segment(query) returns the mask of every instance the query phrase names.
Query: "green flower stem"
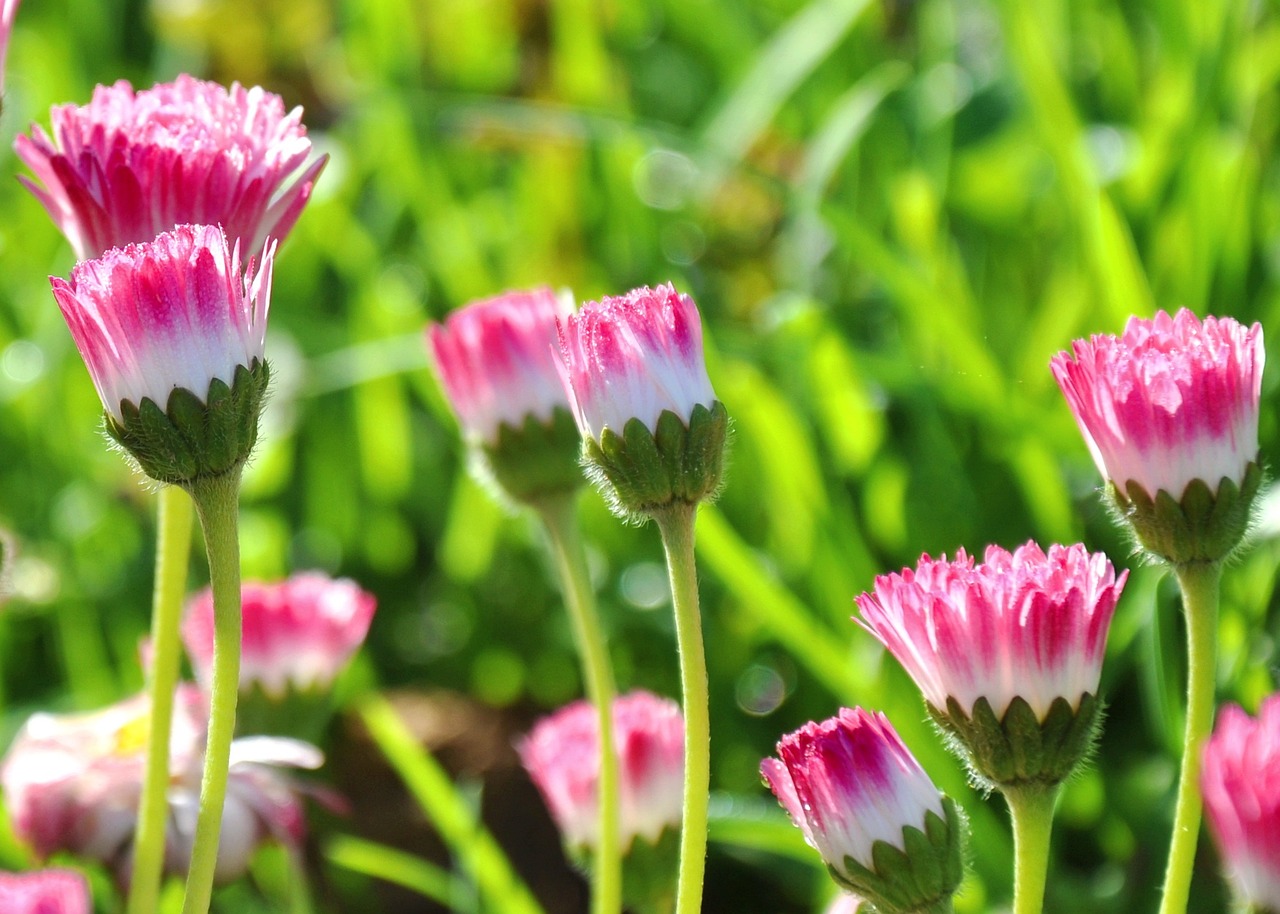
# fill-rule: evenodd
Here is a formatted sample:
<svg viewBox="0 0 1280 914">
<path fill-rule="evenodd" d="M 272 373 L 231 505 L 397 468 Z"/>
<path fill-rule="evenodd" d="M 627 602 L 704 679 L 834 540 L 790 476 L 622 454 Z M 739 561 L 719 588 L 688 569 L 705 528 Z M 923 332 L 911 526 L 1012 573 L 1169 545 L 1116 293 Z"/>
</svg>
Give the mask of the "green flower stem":
<svg viewBox="0 0 1280 914">
<path fill-rule="evenodd" d="M 694 532 L 696 505 L 677 503 L 653 514 L 660 531 L 666 555 L 673 599 L 682 685 L 685 732 L 685 772 L 679 870 L 676 904 L 676 914 L 697 914 L 701 911 L 707 842 L 710 771 L 710 734 L 708 681 L 702 630 L 694 550 Z"/>
<path fill-rule="evenodd" d="M 541 502 L 536 506 L 549 534 L 583 668 L 588 694 L 597 711 L 601 753 L 598 789 L 599 835 L 594 857 L 592 912 L 596 914 L 618 914 L 622 907 L 622 867 L 619 834 L 619 761 L 614 741 L 612 710 L 616 689 L 610 658 L 591 587 L 585 552 L 576 518 L 576 499 L 573 494 Z"/>
<path fill-rule="evenodd" d="M 1160 914 L 1185 914 L 1187 906 L 1202 813 L 1202 800 L 1199 789 L 1202 746 L 1212 727 L 1215 695 L 1219 588 L 1222 566 L 1220 562 L 1187 564 L 1175 567 L 1175 571 L 1182 593 L 1188 640 L 1188 690 L 1186 720 L 1181 769 L 1172 837 Z"/>
<path fill-rule="evenodd" d="M 1050 843 L 1055 806 L 1060 790 L 1060 785 L 1049 787 L 1011 788 L 1004 791 L 1012 822 L 1015 847 L 1015 865 L 1013 914 L 1042 914 L 1047 874 L 1050 861 Z"/>
<path fill-rule="evenodd" d="M 128 914 L 153 914 L 157 910 L 164 860 L 171 723 L 180 662 L 180 619 L 187 578 L 193 519 L 193 503 L 185 491 L 178 487 L 165 485 L 158 494 L 156 559 L 151 628 L 152 658 L 149 687 L 150 713 L 145 777 L 127 908 Z"/>
<path fill-rule="evenodd" d="M 234 734 L 239 678 L 242 620 L 241 613 L 240 560 L 238 540 L 238 498 L 239 470 L 208 479 L 197 480 L 190 489 L 204 532 L 214 604 L 214 646 L 208 733 L 197 823 L 182 914 L 207 914 L 211 898 L 227 784 L 231 742 Z"/>
</svg>

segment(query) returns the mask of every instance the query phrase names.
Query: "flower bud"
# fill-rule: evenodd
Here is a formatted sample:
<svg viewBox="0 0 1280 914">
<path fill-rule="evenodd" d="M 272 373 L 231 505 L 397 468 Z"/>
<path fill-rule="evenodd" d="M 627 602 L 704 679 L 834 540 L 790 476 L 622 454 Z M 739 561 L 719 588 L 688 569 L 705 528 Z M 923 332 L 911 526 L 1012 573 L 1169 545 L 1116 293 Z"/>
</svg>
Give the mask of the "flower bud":
<svg viewBox="0 0 1280 914">
<path fill-rule="evenodd" d="M 427 328 L 428 341 L 442 385 L 470 446 L 480 459 L 480 476 L 492 478 L 506 495 L 525 503 L 576 491 L 585 480 L 579 461 L 581 442 L 560 377 L 556 345 L 556 320 L 570 311 L 573 303 L 544 288 L 528 292 L 509 292 L 490 299 L 474 302 L 451 314 L 444 322 Z"/>
<path fill-rule="evenodd" d="M 668 284 L 655 289 L 641 288 L 622 296 L 589 303 L 561 323 L 560 341 L 564 362 L 564 377 L 583 438 L 588 466 L 617 513 L 626 518 L 644 517 L 675 503 L 692 504 L 714 497 L 722 479 L 728 420 L 723 404 L 715 398 L 704 366 L 700 317 L 693 300 Z"/>
<path fill-rule="evenodd" d="M 838 716 L 819 723 L 809 723 L 777 743 L 778 758 L 766 758 L 761 765 L 762 776 L 808 841 L 818 850 L 835 880 L 883 914 L 949 910 L 948 903 L 963 877 L 962 820 L 953 800 L 942 796 L 883 715 L 858 709 L 842 709 Z"/>
<path fill-rule="evenodd" d="M 1258 442 L 1259 401 L 1265 353 L 1261 325 L 1246 328 L 1230 318 L 1198 318 L 1185 308 L 1172 317 L 1161 311 L 1151 321 L 1131 317 L 1121 337 L 1099 335 L 1073 343 L 1073 353 L 1059 352 L 1050 364 L 1120 515 L 1129 521 L 1144 549 L 1174 564 L 1220 561 L 1239 545 L 1245 535 L 1261 477 Z"/>
<path fill-rule="evenodd" d="M 97 257 L 110 249 L 143 242 L 183 224 L 220 225 L 244 258 L 265 258 L 267 238 L 283 241 L 300 215 L 327 160 L 325 155 L 305 164 L 312 151 L 298 108 L 286 114 L 282 98 L 257 87 L 247 89 L 234 82 L 229 89 L 182 74 L 173 82 L 137 92 L 125 81 L 97 87 L 88 106 L 63 105 L 52 109 L 52 137 L 39 128 L 15 140 L 14 149 L 36 178 L 21 178 L 68 239 L 80 260 Z M 0 0 L 0 37 L 5 15 L 12 16 L 15 0 Z"/>
<path fill-rule="evenodd" d="M 855 599 L 864 625 L 896 657 L 924 694 L 931 715 L 958 743 L 979 778 L 989 784 L 1050 786 L 1061 782 L 1091 748 L 1097 717 L 1097 693 L 1108 628 L 1128 572 L 1117 576 L 1104 554 L 1089 554 L 1082 545 L 1051 546 L 1047 555 L 1032 541 L 1011 553 L 992 545 L 979 565 L 961 549 L 953 561 L 923 556 L 915 570 L 877 577 L 873 591 Z"/>
<path fill-rule="evenodd" d="M 1216 840 L 1227 874 L 1240 902 L 1261 914 L 1280 914 L 1280 693 L 1265 699 L 1255 720 L 1235 704 L 1222 709 L 1214 732 L 1205 745 L 1200 783 L 1209 827 Z"/>
<path fill-rule="evenodd" d="M 256 442 L 259 418 L 269 377 L 264 351 L 274 245 L 269 246 L 259 273 L 240 271 L 238 253 L 229 247 L 222 229 L 212 226 L 181 226 L 150 241 L 108 251 L 102 257 L 76 264 L 70 281 L 51 278 L 54 294 L 105 407 L 108 433 L 157 481 L 191 487 L 197 480 L 239 472 Z"/>
</svg>

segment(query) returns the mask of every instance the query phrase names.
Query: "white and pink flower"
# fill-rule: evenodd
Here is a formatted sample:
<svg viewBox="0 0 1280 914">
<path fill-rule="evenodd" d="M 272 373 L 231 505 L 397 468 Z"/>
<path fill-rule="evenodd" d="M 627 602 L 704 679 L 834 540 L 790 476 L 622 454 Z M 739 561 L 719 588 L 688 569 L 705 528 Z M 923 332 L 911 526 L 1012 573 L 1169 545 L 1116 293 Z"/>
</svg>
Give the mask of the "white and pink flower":
<svg viewBox="0 0 1280 914">
<path fill-rule="evenodd" d="M 637 835 L 656 844 L 665 828 L 677 829 L 681 823 L 684 758 L 683 718 L 677 703 L 641 690 L 616 698 L 613 707 L 614 744 L 619 758 L 619 831 L 621 846 L 627 850 Z M 596 711 L 588 702 L 578 700 L 537 723 L 519 748 L 523 764 L 541 793 L 567 845 L 571 847 L 595 847 L 598 834 L 599 729 Z"/>
<path fill-rule="evenodd" d="M 1172 317 L 1161 311 L 1151 320 L 1131 318 L 1121 336 L 1100 335 L 1074 342 L 1072 353 L 1060 352 L 1051 361 L 1051 369 L 1068 402 L 1101 475 L 1122 490 L 1129 481 L 1136 481 L 1152 499 L 1161 489 L 1180 501 L 1189 482 L 1200 478 L 1216 493 L 1223 477 L 1239 483 L 1258 454 L 1259 397 L 1265 355 L 1261 325 L 1246 328 L 1231 318 L 1198 318 L 1185 308 Z"/>
<path fill-rule="evenodd" d="M 143 782 L 150 704 L 148 696 L 140 695 L 96 712 L 70 715 L 37 714 L 28 720 L 13 742 L 0 769 L 0 778 L 14 832 L 42 858 L 60 850 L 103 862 L 125 877 L 129 867 Z M 294 849 L 300 846 L 305 827 L 302 799 L 296 786 L 273 766 L 316 768 L 323 762 L 319 750 L 307 743 L 272 737 L 256 737 L 234 741 L 217 868 L 217 879 L 226 882 L 243 874 L 253 853 L 263 841 L 273 838 Z M 169 812 L 166 833 L 166 864 L 171 872 L 184 872 L 189 860 L 196 822 L 208 711 L 205 697 L 194 685 L 183 685 L 177 693 L 170 746 Z"/>
<path fill-rule="evenodd" d="M 1252 910 L 1280 912 L 1280 693 L 1264 699 L 1257 719 L 1251 717 L 1238 706 L 1230 705 L 1221 710 L 1215 730 L 1205 745 L 1200 783 L 1209 825 L 1218 845 L 1227 874 L 1241 901 Z"/>
<path fill-rule="evenodd" d="M 257 87 L 247 89 L 234 82 L 229 89 L 182 74 L 176 81 L 136 92 L 127 81 L 98 87 L 87 106 L 63 105 L 52 110 L 52 137 L 38 127 L 15 141 L 15 151 L 36 177 L 22 179 L 66 236 L 80 259 L 95 257 L 112 248 L 145 241 L 182 224 L 220 225 L 245 258 L 261 256 L 268 238 L 283 240 L 300 216 L 327 157 L 307 161 L 313 151 L 298 108 L 286 113 L 282 98 Z"/>
<path fill-rule="evenodd" d="M 4 88 L 4 78 L 6 57 L 13 26 L 20 0 L 0 0 L 0 96 L 3 96 Z M 0 100 L 0 107 L 2 107 L 2 100 Z"/>
<path fill-rule="evenodd" d="M 905 851 L 903 829 L 909 826 L 924 832 L 929 812 L 946 821 L 947 816 L 940 793 L 882 713 L 842 708 L 838 715 L 820 723 L 810 722 L 777 743 L 778 758 L 765 758 L 760 765 L 763 778 L 807 840 L 837 872 L 846 875 L 846 856 L 867 869 L 874 869 L 872 850 L 878 840 Z"/>
<path fill-rule="evenodd" d="M 557 321 L 572 312 L 572 301 L 545 288 L 511 292 L 469 304 L 449 315 L 443 323 L 431 325 L 426 332 L 437 370 L 447 396 L 467 437 L 488 445 L 496 443 L 499 429 L 503 424 L 519 429 L 530 415 L 543 422 L 549 422 L 557 408 L 570 409 L 570 403 L 561 381 L 557 341 Z"/>
<path fill-rule="evenodd" d="M 79 262 L 73 269 L 70 281 L 51 277 L 53 292 L 104 405 L 116 422 L 123 422 L 122 401 L 139 406 L 146 397 L 164 409 L 174 388 L 185 388 L 204 400 L 214 378 L 231 385 L 237 366 L 251 367 L 263 359 L 270 293 L 274 244 L 268 247 L 259 271 L 242 272 L 238 253 L 219 227 L 182 225 L 147 242 L 110 250 L 96 259 Z"/>
<path fill-rule="evenodd" d="M 48 869 L 24 873 L 0 873 L 0 910 L 8 914 L 92 914 L 93 909 L 87 882 L 83 876 L 70 870 Z"/>
<path fill-rule="evenodd" d="M 605 428 L 620 436 L 629 419 L 638 418 L 651 432 L 656 430 L 659 416 L 668 409 L 688 424 L 694 407 L 700 404 L 710 409 L 716 399 L 708 377 L 703 354 L 701 320 L 694 301 L 668 284 L 653 288 L 643 287 L 625 295 L 588 303 L 560 324 L 560 342 L 564 364 L 564 380 L 581 434 L 598 442 Z"/>
<path fill-rule="evenodd" d="M 240 681 L 242 690 L 258 684 L 272 698 L 282 698 L 289 691 L 314 691 L 328 688 L 365 640 L 376 606 L 376 598 L 349 579 L 333 579 L 319 572 L 306 572 L 274 584 L 247 582 L 242 586 L 242 643 Z M 212 592 L 208 588 L 190 600 L 182 627 L 182 637 L 198 679 L 207 683 L 211 674 L 214 636 L 214 612 Z"/>
<path fill-rule="evenodd" d="M 1016 696 L 1021 696 L 1042 721 L 1056 698 L 1063 697 L 1076 709 L 1083 695 L 1097 692 L 1106 639 L 1115 606 L 1127 578 L 1127 570 L 1118 576 L 1104 554 L 1090 554 L 1083 545 L 1051 546 L 1047 554 L 1031 541 L 1011 553 L 997 546 L 989 546 L 980 565 L 960 549 L 954 559 L 922 557 L 916 569 L 877 577 L 873 590 L 855 598 L 865 627 L 896 657 L 935 709 L 946 713 L 948 696 L 968 715 L 979 698 L 986 698 L 998 719 Z"/>
</svg>

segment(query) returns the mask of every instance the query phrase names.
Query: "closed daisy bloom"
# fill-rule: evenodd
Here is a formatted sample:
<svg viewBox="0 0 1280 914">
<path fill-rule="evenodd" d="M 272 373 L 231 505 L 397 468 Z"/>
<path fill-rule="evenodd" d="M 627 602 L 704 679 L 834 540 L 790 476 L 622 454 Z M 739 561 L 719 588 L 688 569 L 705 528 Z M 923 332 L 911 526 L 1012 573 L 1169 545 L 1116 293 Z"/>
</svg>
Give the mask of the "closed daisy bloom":
<svg viewBox="0 0 1280 914">
<path fill-rule="evenodd" d="M 873 590 L 855 598 L 865 627 L 885 645 L 919 686 L 929 704 L 944 712 L 951 697 L 966 714 L 984 697 L 997 717 L 1002 716 L 1014 698 L 1021 696 L 1041 720 L 1059 696 L 1076 708 L 1084 694 L 1096 694 L 1110 621 L 1128 573 L 1117 575 L 1104 554 L 1088 552 L 1083 545 L 1051 546 L 1047 553 L 1031 541 L 1011 553 L 995 545 L 987 548 L 982 564 L 959 549 L 954 559 L 922 557 L 916 568 L 876 578 Z"/>
<path fill-rule="evenodd" d="M 1264 700 L 1257 718 L 1252 718 L 1236 705 L 1229 705 L 1221 710 L 1215 730 L 1205 745 L 1200 783 L 1209 827 L 1220 850 L 1224 868 L 1239 899 L 1252 910 L 1274 914 L 1280 913 L 1280 695 L 1273 695 Z"/>
<path fill-rule="evenodd" d="M 222 475 L 244 462 L 256 441 L 258 417 L 268 378 L 264 354 L 274 246 L 269 247 L 259 270 L 242 270 L 236 250 L 217 226 L 181 226 L 150 241 L 110 250 L 98 258 L 76 264 L 69 281 L 52 277 L 52 290 L 106 410 L 108 429 L 139 461 L 145 471 L 160 481 L 185 484 L 202 475 Z"/>
<path fill-rule="evenodd" d="M 222 86 L 183 75 L 174 81 L 136 92 L 127 81 L 97 87 L 88 106 L 65 105 L 53 108 L 51 134 L 38 127 L 15 140 L 15 151 L 35 176 L 22 179 L 66 236 L 80 259 L 94 258 L 109 249 L 148 240 L 181 224 L 221 225 L 243 257 L 262 257 L 268 237 L 282 241 L 300 216 L 327 157 L 311 158 L 312 150 L 298 107 L 287 113 L 280 97 L 257 87 Z"/>
<path fill-rule="evenodd" d="M 546 288 L 527 291 L 514 291 L 470 303 L 450 314 L 445 320 L 428 328 L 427 337 L 438 375 L 467 438 L 494 446 L 501 425 L 519 429 L 529 417 L 548 424 L 557 409 L 569 410 L 570 404 L 560 378 L 556 322 L 572 310 L 572 303 Z"/>
<path fill-rule="evenodd" d="M 376 607 L 376 599 L 350 579 L 333 579 L 320 572 L 304 572 L 277 583 L 246 582 L 242 587 L 242 641 L 240 680 L 242 690 L 257 684 L 270 697 L 281 698 L 289 691 L 316 691 L 328 689 L 364 641 Z M 214 609 L 211 589 L 206 589 L 190 600 L 182 627 L 182 636 L 198 680 L 206 683 L 211 675 L 214 637 Z"/>
<path fill-rule="evenodd" d="M 642 287 L 624 295 L 588 303 L 562 323 L 561 344 L 574 413 L 583 436 L 599 441 L 604 428 L 620 435 L 633 417 L 653 432 L 663 411 L 670 411 L 688 425 L 695 405 L 710 408 L 716 399 L 708 377 L 703 356 L 701 321 L 694 301 L 668 284 L 654 288 Z"/>
<path fill-rule="evenodd" d="M 811 722 L 778 741 L 776 758 L 765 758 L 760 771 L 771 790 L 841 885 L 877 905 L 877 910 L 929 910 L 951 896 L 962 876 L 959 820 L 953 804 L 942 796 L 883 714 L 857 709 L 842 709 L 837 716 L 821 722 Z M 879 872 L 877 862 L 887 858 L 875 850 L 882 843 L 897 850 L 893 871 Z M 906 885 L 913 906 L 886 905 L 886 898 L 897 898 Z M 909 828 L 921 833 L 921 840 L 908 841 L 903 832 Z M 909 848 L 923 856 L 911 860 Z"/>
<path fill-rule="evenodd" d="M 729 416 L 711 388 L 703 356 L 701 319 L 693 300 L 668 284 L 587 303 L 559 325 L 564 381 L 585 446 L 585 466 L 617 515 L 629 520 L 641 520 L 673 507 L 693 505 L 716 496 L 722 477 Z"/>
<path fill-rule="evenodd" d="M 684 761 L 683 720 L 677 703 L 640 690 L 616 698 L 613 705 L 614 742 L 619 761 L 619 835 L 624 852 L 638 836 L 655 845 L 666 829 L 678 829 L 681 820 Z M 596 844 L 599 825 L 598 792 L 600 744 L 597 714 L 589 702 L 577 701 L 538 722 L 519 748 L 522 762 L 541 793 L 566 845 L 573 849 L 592 848 Z"/>
<path fill-rule="evenodd" d="M 1224 478 L 1241 483 L 1249 464 L 1257 460 L 1259 401 L 1265 355 L 1261 325 L 1244 326 L 1230 318 L 1200 318 L 1184 308 L 1172 317 L 1161 311 L 1152 319 L 1131 318 L 1121 336 L 1095 335 L 1054 356 L 1050 364 L 1102 477 L 1123 490 L 1130 481 L 1138 483 L 1153 499 L 1161 489 L 1179 501 L 1191 480 L 1202 479 L 1214 493 Z"/>
</svg>

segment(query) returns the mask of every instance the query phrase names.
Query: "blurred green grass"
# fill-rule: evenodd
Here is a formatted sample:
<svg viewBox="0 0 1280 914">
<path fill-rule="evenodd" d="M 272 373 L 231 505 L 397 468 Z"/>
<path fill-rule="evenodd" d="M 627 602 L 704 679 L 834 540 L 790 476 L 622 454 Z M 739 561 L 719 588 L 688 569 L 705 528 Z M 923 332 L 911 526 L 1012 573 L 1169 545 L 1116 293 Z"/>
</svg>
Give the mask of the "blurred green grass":
<svg viewBox="0 0 1280 914">
<path fill-rule="evenodd" d="M 313 138 L 333 159 L 277 266 L 269 350 L 278 378 L 262 446 L 245 482 L 245 574 L 272 577 L 313 566 L 358 578 L 381 599 L 368 650 L 375 682 L 461 690 L 523 718 L 580 694 L 570 636 L 535 527 L 498 509 L 473 481 L 417 336 L 425 322 L 503 288 L 552 283 L 588 299 L 670 279 L 702 306 L 713 382 L 735 421 L 731 474 L 719 506 L 702 519 L 700 547 L 713 701 L 713 781 L 723 800 L 725 842 L 713 844 L 709 909 L 813 911 L 826 886 L 812 866 L 766 864 L 769 830 L 750 826 L 766 801 L 755 768 L 780 734 L 853 702 L 885 709 L 934 777 L 971 810 L 973 870 L 959 910 L 995 910 L 1009 898 L 1009 842 L 1000 803 L 975 797 L 926 725 L 916 690 L 847 617 L 874 575 L 959 546 L 1081 540 L 1127 564 L 1130 551 L 1097 503 L 1095 472 L 1046 365 L 1075 336 L 1120 330 L 1127 315 L 1185 306 L 1274 327 L 1280 311 L 1280 172 L 1272 154 L 1280 127 L 1280 21 L 1272 4 L 1074 0 L 759 0 L 612 0 L 191 0 L 25 0 L 14 37 L 0 137 L 0 174 L 19 172 L 10 140 L 55 103 L 87 100 L 94 84 L 129 77 L 140 87 L 182 72 L 264 85 L 305 108 Z M 18 596 L 0 619 L 0 689 L 7 735 L 35 708 L 93 708 L 141 686 L 136 645 L 145 630 L 153 544 L 150 498 L 102 439 L 97 401 L 48 291 L 46 275 L 68 273 L 72 256 L 35 201 L 8 177 L 0 183 L 0 518 L 19 537 Z M 1110 714 L 1094 769 L 1071 784 L 1062 806 L 1048 910 L 1109 914 L 1154 908 L 1169 829 L 1181 639 L 1175 599 L 1154 568 L 1136 567 L 1114 627 L 1104 679 Z M 673 639 L 654 531 L 620 528 L 592 493 L 583 510 L 621 684 L 677 694 Z M 1221 695 L 1252 705 L 1275 686 L 1275 506 L 1261 521 L 1257 545 L 1226 577 Z M 1192 910 L 1223 909 L 1212 852 L 1206 849 Z M 1264 381 L 1263 453 L 1277 445 L 1275 374 Z"/>
</svg>

